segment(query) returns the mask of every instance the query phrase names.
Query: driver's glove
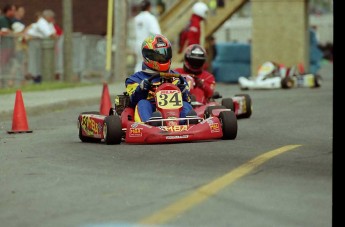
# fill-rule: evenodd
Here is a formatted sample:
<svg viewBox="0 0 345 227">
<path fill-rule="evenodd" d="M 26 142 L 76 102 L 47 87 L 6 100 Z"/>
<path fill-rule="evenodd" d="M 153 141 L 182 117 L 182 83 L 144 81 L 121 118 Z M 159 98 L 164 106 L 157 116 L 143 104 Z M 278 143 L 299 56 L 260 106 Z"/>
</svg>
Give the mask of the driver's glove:
<svg viewBox="0 0 345 227">
<path fill-rule="evenodd" d="M 151 88 L 151 84 L 148 79 L 145 79 L 141 81 L 139 85 L 141 90 L 147 91 Z"/>
<path fill-rule="evenodd" d="M 183 93 L 188 90 L 187 85 L 188 87 L 187 83 L 181 83 L 177 84 L 177 85 L 181 91 Z"/>
<path fill-rule="evenodd" d="M 204 79 L 202 79 L 196 78 L 195 81 L 196 86 L 200 88 L 203 88 L 204 86 Z"/>
</svg>

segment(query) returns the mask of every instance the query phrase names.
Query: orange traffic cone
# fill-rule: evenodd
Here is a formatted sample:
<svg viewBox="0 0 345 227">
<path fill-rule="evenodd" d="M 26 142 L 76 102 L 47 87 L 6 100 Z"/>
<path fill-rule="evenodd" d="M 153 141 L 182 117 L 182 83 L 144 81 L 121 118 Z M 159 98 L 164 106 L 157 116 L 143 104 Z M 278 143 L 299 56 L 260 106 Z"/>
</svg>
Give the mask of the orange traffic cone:
<svg viewBox="0 0 345 227">
<path fill-rule="evenodd" d="M 16 91 L 16 96 L 14 108 L 12 123 L 12 129 L 11 131 L 7 131 L 9 134 L 14 133 L 31 133 L 32 131 L 33 130 L 29 130 L 28 125 L 27 118 L 21 91 L 19 90 Z"/>
<path fill-rule="evenodd" d="M 100 114 L 108 116 L 109 115 L 109 111 L 111 108 L 111 100 L 109 92 L 107 83 L 103 83 L 103 90 L 101 99 L 100 110 Z"/>
</svg>

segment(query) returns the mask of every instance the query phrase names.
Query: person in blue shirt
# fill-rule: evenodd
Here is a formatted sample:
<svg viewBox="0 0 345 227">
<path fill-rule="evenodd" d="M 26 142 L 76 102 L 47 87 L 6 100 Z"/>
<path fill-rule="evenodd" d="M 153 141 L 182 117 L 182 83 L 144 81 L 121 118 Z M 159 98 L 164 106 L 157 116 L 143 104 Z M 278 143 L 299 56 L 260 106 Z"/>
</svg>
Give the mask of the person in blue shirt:
<svg viewBox="0 0 345 227">
<path fill-rule="evenodd" d="M 161 72 L 178 73 L 170 69 L 172 56 L 171 42 L 166 37 L 160 34 L 152 34 L 145 39 L 142 44 L 142 56 L 143 60 L 142 65 L 142 71 L 136 72 L 127 78 L 125 81 L 126 90 L 130 98 L 130 106 L 135 108 L 134 115 L 134 121 L 139 122 L 144 122 L 148 121 L 156 110 L 154 93 L 151 89 L 152 86 L 156 86 L 160 84 L 160 78 L 158 77 L 152 80 L 152 83 L 148 80 L 153 74 Z M 179 87 L 182 93 L 183 107 L 180 116 L 183 118 L 187 116 L 195 116 L 194 111 L 190 103 L 189 89 L 188 84 L 182 76 L 180 80 L 175 80 L 172 82 Z"/>
</svg>

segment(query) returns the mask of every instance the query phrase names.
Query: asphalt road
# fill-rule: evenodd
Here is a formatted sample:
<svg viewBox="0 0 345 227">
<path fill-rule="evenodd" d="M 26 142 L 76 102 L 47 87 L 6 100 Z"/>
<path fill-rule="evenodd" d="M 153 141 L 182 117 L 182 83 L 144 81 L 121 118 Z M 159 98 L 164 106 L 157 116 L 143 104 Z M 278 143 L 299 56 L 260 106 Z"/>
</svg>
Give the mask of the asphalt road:
<svg viewBox="0 0 345 227">
<path fill-rule="evenodd" d="M 119 145 L 91 144 L 81 142 L 78 137 L 77 117 L 80 112 L 98 110 L 100 106 L 77 106 L 28 118 L 29 126 L 33 133 L 23 134 L 6 134 L 11 127 L 11 121 L 0 122 L 0 225 L 8 227 L 16 226 L 37 227 L 75 226 L 80 227 L 98 226 L 102 227 L 127 226 L 178 226 L 188 227 L 195 226 L 213 227 L 244 226 L 323 227 L 332 226 L 333 104 L 333 75 L 332 66 L 327 66 L 322 69 L 323 82 L 321 87 L 316 89 L 298 88 L 289 90 L 251 91 L 240 91 L 237 85 L 218 84 L 217 89 L 225 98 L 241 93 L 249 94 L 253 101 L 253 114 L 251 118 L 238 120 L 238 134 L 236 140 L 154 145 L 132 145 L 123 143 Z"/>
</svg>

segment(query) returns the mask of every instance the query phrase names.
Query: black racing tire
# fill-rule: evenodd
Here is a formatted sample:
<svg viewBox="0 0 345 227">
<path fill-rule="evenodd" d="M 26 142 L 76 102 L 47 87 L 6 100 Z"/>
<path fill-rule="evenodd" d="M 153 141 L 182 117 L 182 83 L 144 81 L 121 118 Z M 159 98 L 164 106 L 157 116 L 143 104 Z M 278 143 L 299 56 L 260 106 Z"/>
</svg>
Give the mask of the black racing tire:
<svg viewBox="0 0 345 227">
<path fill-rule="evenodd" d="M 245 97 L 245 101 L 246 111 L 244 114 L 241 114 L 237 116 L 238 119 L 243 118 L 250 118 L 252 114 L 252 101 L 251 97 L 247 94 L 236 94 L 235 97 L 241 96 Z"/>
<path fill-rule="evenodd" d="M 234 103 L 232 98 L 224 98 L 223 100 L 222 98 L 221 105 L 227 107 L 225 108 L 230 109 L 234 112 L 235 112 L 235 108 Z"/>
<path fill-rule="evenodd" d="M 98 111 L 87 111 L 85 112 L 80 113 L 83 114 L 99 114 L 100 116 L 100 112 Z"/>
<path fill-rule="evenodd" d="M 78 120 L 79 128 L 79 138 L 82 142 L 89 143 L 100 143 L 101 141 L 101 139 L 99 138 L 95 138 L 89 137 L 82 135 L 82 128 L 80 120 Z M 92 112 L 84 112 L 81 114 L 85 114 L 90 113 Z"/>
<path fill-rule="evenodd" d="M 236 114 L 232 111 L 222 111 L 221 113 L 220 111 L 219 117 L 221 124 L 223 135 L 222 139 L 225 140 L 233 140 L 236 138 L 237 134 L 238 127 L 237 123 L 237 119 Z"/>
<path fill-rule="evenodd" d="M 122 139 L 123 134 L 122 129 L 122 123 L 120 117 L 116 115 L 113 115 L 105 117 L 104 122 L 103 129 L 103 133 L 104 141 L 107 145 L 120 144 Z"/>
<path fill-rule="evenodd" d="M 314 89 L 315 88 L 321 87 L 322 79 L 323 78 L 319 75 L 317 73 L 314 77 L 315 83 Z"/>
<path fill-rule="evenodd" d="M 294 81 L 293 79 L 289 77 L 286 77 L 282 79 L 281 82 L 281 87 L 284 89 L 290 89 L 294 87 Z"/>
<path fill-rule="evenodd" d="M 210 117 L 211 115 L 212 117 L 212 110 L 215 109 L 228 109 L 224 106 L 210 106 L 206 107 L 206 108 L 204 112 L 204 119 L 206 119 Z"/>
</svg>

